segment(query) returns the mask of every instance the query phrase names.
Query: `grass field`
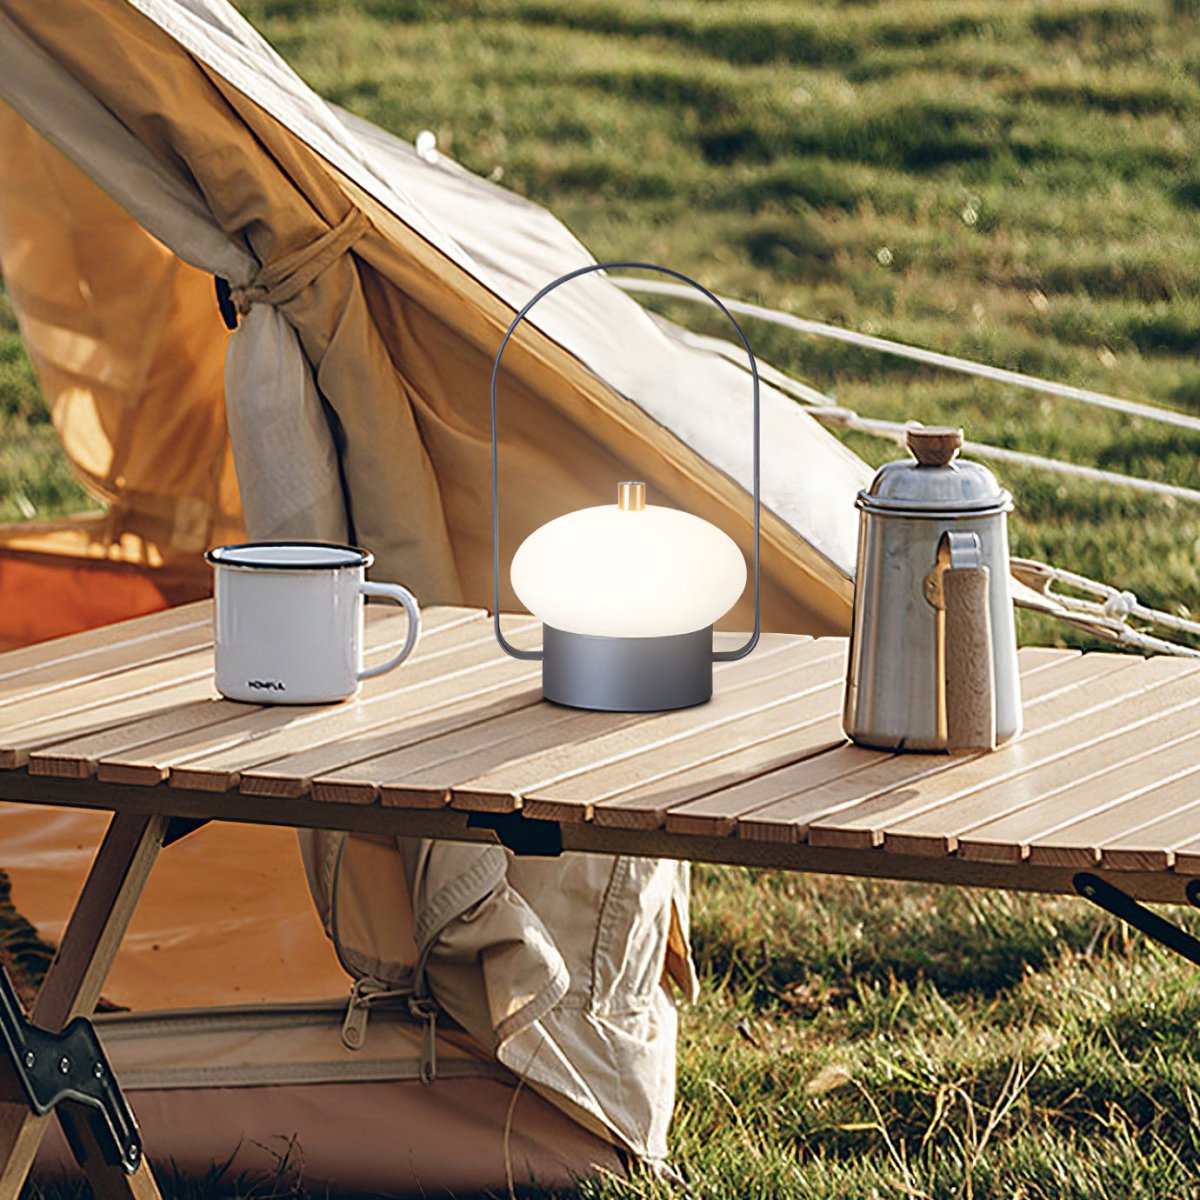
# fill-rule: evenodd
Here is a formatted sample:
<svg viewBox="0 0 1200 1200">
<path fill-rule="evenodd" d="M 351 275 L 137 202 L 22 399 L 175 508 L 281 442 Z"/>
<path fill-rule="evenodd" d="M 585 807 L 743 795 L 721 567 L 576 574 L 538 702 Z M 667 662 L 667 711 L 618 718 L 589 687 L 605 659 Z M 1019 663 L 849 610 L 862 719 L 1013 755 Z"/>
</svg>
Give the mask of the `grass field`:
<svg viewBox="0 0 1200 1200">
<path fill-rule="evenodd" d="M 835 4 L 698 0 L 243 0 L 242 9 L 318 92 L 410 139 L 426 127 L 463 164 L 553 208 L 599 256 L 636 256 L 671 264 L 730 296 L 1200 414 L 1200 5 L 1193 0 L 904 0 Z M 1075 902 L 708 869 L 696 872 L 695 943 L 707 981 L 702 1002 L 685 1016 L 675 1158 L 699 1197 L 1200 1197 L 1200 993 L 1191 969 Z M 975 439 L 1200 488 L 1200 437 L 923 369 L 751 324 L 759 353 L 868 416 L 962 423 Z M 1194 507 L 1024 471 L 1001 472 L 1016 495 L 1013 550 L 1106 579 L 1172 611 L 1200 613 L 1200 515 Z M 0 305 L 0 519 L 65 510 L 83 501 L 60 460 L 8 309 Z M 658 1184 L 598 1182 L 581 1197 L 668 1196 Z M 855 436 L 852 446 L 874 463 L 896 456 L 891 445 Z M 685 322 L 719 333 L 701 308 L 668 309 Z M 1025 635 L 1045 640 L 1057 631 L 1026 622 Z"/>
</svg>

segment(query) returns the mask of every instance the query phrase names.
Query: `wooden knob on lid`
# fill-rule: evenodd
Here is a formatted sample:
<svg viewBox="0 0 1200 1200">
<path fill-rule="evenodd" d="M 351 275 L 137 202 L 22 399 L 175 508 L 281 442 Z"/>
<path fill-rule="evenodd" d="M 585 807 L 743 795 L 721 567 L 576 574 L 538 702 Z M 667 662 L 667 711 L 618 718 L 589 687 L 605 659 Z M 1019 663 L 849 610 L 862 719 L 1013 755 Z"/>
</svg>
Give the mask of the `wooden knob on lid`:
<svg viewBox="0 0 1200 1200">
<path fill-rule="evenodd" d="M 962 448 L 963 442 L 963 432 L 962 428 L 925 426 L 911 428 L 907 431 L 906 438 L 907 447 L 921 466 L 945 466 L 950 464 Z"/>
</svg>

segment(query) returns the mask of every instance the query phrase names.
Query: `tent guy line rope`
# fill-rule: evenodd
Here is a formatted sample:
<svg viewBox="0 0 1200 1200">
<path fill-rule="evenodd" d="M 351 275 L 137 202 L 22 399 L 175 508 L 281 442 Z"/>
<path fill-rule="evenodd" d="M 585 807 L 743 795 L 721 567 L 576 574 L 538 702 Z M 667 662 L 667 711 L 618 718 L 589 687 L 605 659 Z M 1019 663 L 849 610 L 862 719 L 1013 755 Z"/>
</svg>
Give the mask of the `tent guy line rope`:
<svg viewBox="0 0 1200 1200">
<path fill-rule="evenodd" d="M 1031 575 L 1040 574 L 1045 576 L 1044 582 L 1033 589 L 1042 603 L 1023 599 L 1018 595 L 1014 602 L 1019 606 L 1068 623 L 1096 637 L 1150 654 L 1160 654 L 1200 659 L 1200 650 L 1133 628 L 1126 623 L 1127 613 L 1115 616 L 1105 615 L 1104 606 L 1078 597 L 1066 596 L 1051 590 L 1049 584 L 1060 575 L 1056 568 L 1034 560 L 1013 560 L 1013 576 L 1028 585 Z M 1138 613 L 1148 614 L 1144 619 L 1152 623 L 1165 625 L 1178 619 L 1167 613 L 1137 604 Z M 1107 586 L 1087 579 L 1086 583 L 1095 591 L 1109 590 Z M 1118 593 L 1125 597 L 1133 593 Z"/>
<path fill-rule="evenodd" d="M 963 450 L 983 457 L 1100 483 L 1126 487 L 1134 491 L 1200 503 L 1200 490 L 1016 450 L 973 441 L 964 441 Z M 759 372 L 762 379 L 806 406 L 812 418 L 832 427 L 847 429 L 886 439 L 904 445 L 908 424 L 880 419 L 863 417 L 854 410 L 839 404 L 833 397 L 787 375 L 766 363 L 759 363 Z M 719 354 L 735 365 L 745 368 L 728 343 L 719 338 L 688 332 L 683 337 L 687 343 Z"/>
<path fill-rule="evenodd" d="M 998 461 L 1048 470 L 1061 474 L 1094 482 L 1124 486 L 1135 491 L 1200 503 L 1200 491 L 1189 487 L 1131 476 L 1066 461 L 971 441 L 963 441 L 963 451 Z M 848 429 L 881 437 L 903 445 L 908 424 L 862 417 L 852 410 L 840 407 L 814 407 L 810 415 L 831 427 Z"/>
<path fill-rule="evenodd" d="M 1142 604 L 1135 593 L 1093 580 L 1083 575 L 1034 560 L 1014 558 L 1011 563 L 1014 576 L 1043 595 L 1066 607 L 1096 620 L 1123 622 L 1131 616 L 1157 624 L 1174 631 L 1200 636 L 1200 623 L 1183 616 L 1167 613 Z M 1055 581 L 1101 598 L 1096 600 L 1067 596 L 1051 591 L 1051 586 Z"/>
<path fill-rule="evenodd" d="M 843 342 L 921 363 L 1119 412 L 1200 433 L 1200 417 L 1068 385 L 879 337 L 860 333 L 762 306 L 721 297 L 721 301 L 731 312 L 756 318 L 810 335 Z M 611 282 L 626 291 L 686 299 L 691 299 L 684 290 L 666 282 L 611 276 Z"/>
<path fill-rule="evenodd" d="M 1036 560 L 1013 560 L 1015 577 L 1037 595 L 1039 601 L 1017 599 L 1018 604 L 1069 623 L 1106 640 L 1146 652 L 1200 658 L 1199 650 L 1130 627 L 1126 622 L 1131 617 L 1180 633 L 1200 636 L 1200 623 L 1141 604 L 1136 594 Z M 855 430 L 904 444 L 908 424 L 867 418 L 837 403 L 836 399 L 779 371 L 766 363 L 760 363 L 761 378 L 805 405 L 811 417 L 834 427 Z M 963 448 L 970 453 L 1102 483 L 1113 484 L 1174 499 L 1200 501 L 1200 491 L 981 443 L 965 442 Z M 685 342 L 718 354 L 738 366 L 745 368 L 729 343 L 715 337 L 684 331 Z M 1102 598 L 1099 602 L 1052 591 L 1055 581 Z M 643 281 L 613 279 L 619 286 Z"/>
</svg>

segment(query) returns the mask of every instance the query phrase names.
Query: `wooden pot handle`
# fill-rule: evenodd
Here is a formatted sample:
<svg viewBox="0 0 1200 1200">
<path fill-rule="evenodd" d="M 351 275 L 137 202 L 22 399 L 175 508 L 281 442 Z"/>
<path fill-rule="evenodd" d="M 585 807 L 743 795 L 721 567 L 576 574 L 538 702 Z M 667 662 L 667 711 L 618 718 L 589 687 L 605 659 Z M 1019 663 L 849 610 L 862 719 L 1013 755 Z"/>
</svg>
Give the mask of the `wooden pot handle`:
<svg viewBox="0 0 1200 1200">
<path fill-rule="evenodd" d="M 989 603 L 989 567 L 981 565 L 945 569 L 942 581 L 945 610 L 945 690 L 948 750 L 952 755 L 988 751 L 996 749 L 994 660 Z"/>
</svg>

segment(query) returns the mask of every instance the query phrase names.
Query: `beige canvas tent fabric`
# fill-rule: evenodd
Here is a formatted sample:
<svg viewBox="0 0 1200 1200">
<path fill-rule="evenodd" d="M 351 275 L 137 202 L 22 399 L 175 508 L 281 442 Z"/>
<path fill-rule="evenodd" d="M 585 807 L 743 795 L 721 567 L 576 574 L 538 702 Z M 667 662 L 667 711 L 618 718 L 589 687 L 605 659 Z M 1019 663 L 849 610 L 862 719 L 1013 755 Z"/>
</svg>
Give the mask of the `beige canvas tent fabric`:
<svg viewBox="0 0 1200 1200">
<path fill-rule="evenodd" d="M 153 870 L 103 991 L 107 1002 L 136 1011 L 274 1002 L 310 1002 L 344 996 L 349 982 L 313 913 L 293 833 L 281 828 L 213 823 L 164 850 Z M 58 942 L 110 817 L 107 813 L 5 803 L 0 806 L 0 844 L 15 906 L 52 945 Z M 214 863 L 220 863 L 220 886 L 214 886 Z"/>
<path fill-rule="evenodd" d="M 70 4 L 50 17 L 36 5 L 7 0 L 0 94 L 182 259 L 246 289 L 266 262 L 269 284 L 290 261 L 296 269 L 269 303 L 253 304 L 229 344 L 226 390 L 246 518 L 253 535 L 337 536 L 347 528 L 336 475 L 345 470 L 356 536 L 376 552 L 380 575 L 403 579 L 428 601 L 488 600 L 489 545 L 486 505 L 486 368 L 512 311 L 542 282 L 585 258 L 582 249 L 552 219 L 444 163 L 428 164 L 393 145 L 389 153 L 316 100 L 223 4 L 129 4 L 122 0 Z M 717 521 L 749 550 L 745 483 L 749 477 L 749 388 L 737 367 L 675 341 L 605 280 L 592 278 L 556 294 L 536 320 L 556 341 L 531 329 L 513 345 L 503 399 L 504 542 L 510 551 L 530 529 L 563 511 L 605 501 L 618 477 L 645 477 L 656 497 Z M 852 495 L 865 478 L 863 466 L 781 395 L 766 388 L 764 494 L 773 515 L 766 521 L 764 608 L 768 627 L 828 631 L 845 625 L 854 545 Z M 332 235 L 354 244 L 295 295 L 281 300 L 313 270 Z M 87 306 L 81 300 L 56 329 L 63 346 L 76 342 Z M 345 437 L 340 462 L 320 407 L 329 403 Z M 20 262 L 0 246 L 4 275 L 36 293 L 38 285 L 17 279 Z M 211 284 L 198 272 L 188 275 L 198 310 Z M 223 345 L 226 335 L 211 304 L 206 338 Z M 604 381 L 638 401 L 623 404 Z M 729 624 L 747 624 L 744 602 Z"/>
<path fill-rule="evenodd" d="M 237 539 L 243 524 L 222 406 L 211 403 L 221 392 L 222 339 L 212 337 L 212 281 L 171 253 L 64 157 L 54 151 L 9 108 L 0 109 L 0 229 L 6 287 L 21 318 L 23 334 L 67 454 L 89 490 L 107 504 L 106 523 L 94 533 L 111 544 L 126 537 L 194 556 L 218 539 Z M 64 330 L 64 313 L 78 328 Z"/>
<path fill-rule="evenodd" d="M 574 1175 L 593 1169 L 623 1171 L 613 1142 L 581 1127 L 491 1059 L 483 1045 L 443 1021 L 436 1043 L 437 1079 L 431 1087 L 419 1081 L 425 1033 L 403 1008 L 388 1007 L 374 1013 L 365 1052 L 351 1052 L 340 1038 L 347 981 L 311 907 L 293 835 L 281 827 L 211 824 L 161 854 L 105 987 L 105 1001 L 133 1011 L 104 1014 L 96 1020 L 109 1058 L 138 1118 L 152 1160 L 167 1173 L 202 1179 L 227 1161 L 226 1178 L 274 1194 L 291 1187 L 425 1197 L 435 1190 L 463 1195 L 502 1187 L 510 1170 L 517 1183 L 535 1179 L 545 1186 L 568 1185 Z M 102 812 L 0 805 L 0 835 L 16 904 L 44 938 L 57 942 L 109 817 Z M 55 1125 L 37 1157 L 38 1180 L 79 1173 Z M 221 862 L 221 887 L 213 887 L 213 861 Z M 370 907 L 372 928 L 381 926 L 379 906 Z"/>
<path fill-rule="evenodd" d="M 166 1177 L 211 1179 L 217 1166 L 238 1195 L 358 1195 L 400 1197 L 506 1195 L 509 1187 L 570 1188 L 582 1174 L 603 1170 L 621 1179 L 627 1174 L 623 1157 L 614 1145 L 578 1126 L 460 1033 L 443 1033 L 438 1040 L 439 1078 L 431 1087 L 419 1081 L 422 1030 L 394 1008 L 378 1014 L 373 1022 L 371 1058 L 346 1051 L 337 1036 L 341 1008 L 326 1004 L 291 1004 L 106 1016 L 96 1022 L 110 1061 L 137 1116 L 146 1147 Z M 79 1173 L 55 1122 L 37 1158 L 39 1181 Z"/>
<path fill-rule="evenodd" d="M 373 1196 L 503 1195 L 507 1184 L 568 1188 L 583 1174 L 599 1170 L 625 1177 L 625 1164 L 616 1146 L 573 1123 L 460 1032 L 445 1032 L 438 1039 L 439 1079 L 431 1087 L 420 1082 L 421 1029 L 395 1009 L 380 1013 L 373 1022 L 371 1058 L 346 1051 L 337 1036 L 341 1008 L 326 1003 L 110 1016 L 97 1023 L 109 1057 L 138 1116 L 146 1146 L 176 1173 L 195 1178 L 213 1174 L 212 1154 L 241 1194 L 281 1195 L 302 1188 L 305 1195 L 360 1193 Z M 39 1176 L 75 1170 L 61 1138 L 54 1138 L 39 1156 Z"/>
<path fill-rule="evenodd" d="M 131 538 L 147 559 L 190 553 L 231 526 L 230 478 L 221 454 L 216 351 L 222 356 L 225 410 L 244 524 L 251 537 L 355 538 L 377 554 L 377 576 L 408 583 L 425 602 L 490 603 L 489 420 L 486 383 L 492 357 L 513 312 L 539 285 L 586 260 L 584 249 L 546 214 L 323 105 L 221 0 L 0 0 L 0 98 L 44 180 L 60 180 L 58 219 L 36 223 L 37 188 L 0 193 L 0 260 L 71 454 L 113 505 L 112 544 Z M 499 849 L 414 842 L 387 848 L 395 902 L 384 906 L 365 868 L 346 863 L 341 882 L 373 897 L 375 924 L 347 943 L 364 974 L 404 975 L 524 1078 L 646 1157 L 662 1157 L 673 1094 L 676 1017 L 667 979 L 690 992 L 685 869 L 676 863 L 580 856 L 517 862 Z M 744 370 L 687 342 L 601 277 L 559 291 L 510 345 L 502 388 L 502 535 L 507 550 L 550 516 L 608 500 L 618 478 L 644 478 L 655 500 L 695 512 L 728 530 L 749 557 L 750 391 Z M 866 481 L 866 469 L 781 394 L 764 387 L 764 627 L 820 633 L 846 629 L 854 548 L 853 492 Z M 314 895 L 332 930 L 338 837 L 305 839 Z M 97 324 L 96 309 L 137 285 L 144 289 L 138 334 Z M 231 337 L 207 298 L 211 275 L 227 280 L 241 320 Z M 76 230 L 105 227 L 109 256 L 69 249 Z M 411 914 L 414 959 L 397 950 L 402 910 Z M 59 286 L 47 274 L 57 262 L 88 286 Z M 726 621 L 733 628 L 749 624 L 749 594 Z M 164 304 L 188 319 L 159 320 Z"/>
<path fill-rule="evenodd" d="M 506 1065 L 590 1129 L 608 1130 L 644 1159 L 664 1159 L 674 1094 L 677 1021 L 673 991 L 694 999 L 697 982 L 687 943 L 688 865 L 646 858 L 583 854 L 515 859 L 496 845 L 448 847 L 434 842 L 317 834 L 301 839 L 312 891 L 343 964 L 363 981 L 355 1038 L 366 1040 L 372 999 L 399 993 L 412 997 L 417 1014 L 445 1012 Z"/>
</svg>

